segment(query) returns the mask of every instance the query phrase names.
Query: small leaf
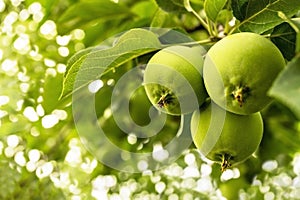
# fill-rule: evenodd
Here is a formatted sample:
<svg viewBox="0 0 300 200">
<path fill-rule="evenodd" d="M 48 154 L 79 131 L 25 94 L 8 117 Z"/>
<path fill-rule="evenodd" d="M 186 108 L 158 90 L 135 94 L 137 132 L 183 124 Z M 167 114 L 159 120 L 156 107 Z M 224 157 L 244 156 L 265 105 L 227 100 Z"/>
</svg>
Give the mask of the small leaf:
<svg viewBox="0 0 300 200">
<path fill-rule="evenodd" d="M 271 40 L 280 50 L 283 55 L 287 60 L 291 60 L 295 55 L 295 47 L 296 37 L 296 33 L 292 27 L 287 23 L 283 23 L 275 27 L 271 34 Z"/>
<path fill-rule="evenodd" d="M 215 22 L 218 16 L 218 15 L 223 8 L 226 4 L 227 0 L 205 0 L 204 7 L 206 14 L 208 17 L 210 19 Z"/>
<path fill-rule="evenodd" d="M 249 31 L 254 32 L 260 34 L 269 30 L 285 21 L 280 17 L 279 18 L 278 12 L 282 12 L 288 17 L 290 17 L 297 13 L 300 8 L 300 0 L 271 0 L 267 1 L 257 0 L 233 0 L 231 5 L 232 5 L 233 12 L 235 17 L 240 20 L 240 24 L 237 27 L 242 31 Z"/>
<path fill-rule="evenodd" d="M 65 97 L 69 95 L 88 84 L 92 81 L 102 76 L 104 72 L 114 69 L 128 61 L 134 58 L 158 49 L 162 46 L 161 45 L 157 37 L 154 33 L 144 29 L 133 29 L 123 34 L 123 35 L 118 39 L 113 47 L 106 49 L 97 49 L 86 54 L 79 58 L 76 62 L 72 62 L 72 66 L 68 67 L 69 69 L 65 77 L 63 85 L 63 91 L 61 95 L 61 98 Z"/>
<path fill-rule="evenodd" d="M 127 17 L 133 16 L 128 8 L 120 4 L 115 3 L 111 1 L 103 0 L 92 0 L 88 1 L 80 1 L 74 4 L 65 11 L 59 19 L 58 24 L 58 33 L 62 34 L 66 33 L 75 28 L 86 26 L 88 24 L 95 23 L 95 21 L 115 20 L 119 18 L 123 19 Z"/>
<path fill-rule="evenodd" d="M 278 77 L 275 81 L 272 87 L 269 91 L 269 95 L 273 97 L 288 107 L 292 111 L 293 111 L 296 116 L 300 119 L 300 66 L 300 55 L 298 55 L 289 63 L 285 69 Z"/>
</svg>

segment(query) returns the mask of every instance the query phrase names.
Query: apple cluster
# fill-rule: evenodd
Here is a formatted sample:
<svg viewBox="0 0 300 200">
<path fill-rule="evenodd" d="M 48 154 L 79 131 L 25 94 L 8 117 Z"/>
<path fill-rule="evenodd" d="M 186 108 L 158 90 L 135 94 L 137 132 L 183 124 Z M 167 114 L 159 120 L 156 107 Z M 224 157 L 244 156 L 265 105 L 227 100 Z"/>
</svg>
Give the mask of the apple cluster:
<svg viewBox="0 0 300 200">
<path fill-rule="evenodd" d="M 216 43 L 206 53 L 201 46 L 192 47 L 175 45 L 158 51 L 148 62 L 144 75 L 144 86 L 147 96 L 156 109 L 171 115 L 179 115 L 192 113 L 190 128 L 194 144 L 206 158 L 221 164 L 221 170 L 223 171 L 232 166 L 244 161 L 252 155 L 258 148 L 263 135 L 263 120 L 260 111 L 273 101 L 268 95 L 268 91 L 276 77 L 285 65 L 285 61 L 280 51 L 270 40 L 258 34 L 247 32 L 243 32 L 227 36 Z"/>
</svg>

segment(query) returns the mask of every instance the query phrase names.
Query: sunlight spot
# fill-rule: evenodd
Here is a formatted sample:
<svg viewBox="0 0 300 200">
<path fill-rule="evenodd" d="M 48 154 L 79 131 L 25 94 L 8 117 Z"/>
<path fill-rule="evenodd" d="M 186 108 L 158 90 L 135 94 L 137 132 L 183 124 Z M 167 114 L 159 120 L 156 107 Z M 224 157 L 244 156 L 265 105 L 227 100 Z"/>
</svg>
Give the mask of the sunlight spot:
<svg viewBox="0 0 300 200">
<path fill-rule="evenodd" d="M 42 119 L 42 126 L 46 129 L 48 129 L 54 127 L 59 121 L 58 117 L 56 115 L 52 114 L 48 115 L 45 115 Z"/>
<path fill-rule="evenodd" d="M 3 71 L 4 71 L 8 74 L 6 75 L 14 75 L 17 71 L 18 73 L 17 60 L 5 59 L 2 64 L 1 66 Z"/>
<path fill-rule="evenodd" d="M 60 73 L 65 73 L 66 72 L 66 68 L 67 68 L 65 64 L 63 64 L 59 63 L 58 65 L 57 63 L 57 71 Z"/>
<path fill-rule="evenodd" d="M 56 25 L 53 21 L 49 20 L 47 20 L 40 28 L 40 33 L 46 37 L 47 39 L 51 39 L 55 37 L 57 34 Z"/>
<path fill-rule="evenodd" d="M 233 178 L 234 177 L 234 173 L 233 170 L 229 169 L 226 169 L 222 174 L 220 179 L 222 180 L 220 181 L 227 181 Z"/>
<path fill-rule="evenodd" d="M 32 127 L 30 131 L 30 134 L 35 137 L 38 137 L 40 134 L 39 130 L 37 129 L 39 128 L 33 127 Z"/>
<path fill-rule="evenodd" d="M 71 200 L 82 200 L 81 196 L 79 195 L 73 195 L 71 198 Z M 81 192 L 79 189 L 79 194 Z"/>
<path fill-rule="evenodd" d="M 15 30 L 16 34 L 21 36 L 22 34 L 27 36 L 26 31 L 27 31 L 27 27 L 23 25 L 19 24 L 17 26 L 16 24 Z"/>
<path fill-rule="evenodd" d="M 23 107 L 24 101 L 22 98 L 22 100 L 18 100 L 16 104 L 17 108 L 16 107 L 16 111 L 20 111 Z"/>
<path fill-rule="evenodd" d="M 21 3 L 21 0 L 11 0 L 11 2 L 14 7 L 18 7 Z"/>
<path fill-rule="evenodd" d="M 105 109 L 103 116 L 104 118 L 108 119 L 112 114 L 112 110 L 110 108 L 106 108 L 108 109 Z"/>
<path fill-rule="evenodd" d="M 0 49 L 0 60 L 4 59 L 3 58 L 3 51 L 4 50 Z"/>
<path fill-rule="evenodd" d="M 70 53 L 68 48 L 66 47 L 59 47 L 58 50 L 59 55 L 61 55 L 63 57 L 67 57 L 69 54 Z"/>
<path fill-rule="evenodd" d="M 46 75 L 48 75 L 54 77 L 57 75 L 57 71 L 53 68 L 48 68 L 46 71 Z"/>
<path fill-rule="evenodd" d="M 166 188 L 166 184 L 163 182 L 159 182 L 155 184 L 155 189 L 160 195 Z"/>
<path fill-rule="evenodd" d="M 137 166 L 140 171 L 144 171 L 147 170 L 148 166 L 148 163 L 144 160 L 142 160 L 138 162 Z"/>
<path fill-rule="evenodd" d="M 300 177 L 298 176 L 294 178 L 293 181 L 293 187 L 298 188 L 300 188 Z M 1 144 L 0 146 L 0 151 L 1 149 Z M 1 154 L 1 153 L 0 152 L 0 154 Z"/>
<path fill-rule="evenodd" d="M 264 200 L 271 200 L 275 199 L 275 196 L 273 192 L 266 192 L 268 193 L 264 194 Z"/>
<path fill-rule="evenodd" d="M 75 51 L 79 51 L 85 48 L 85 45 L 83 43 L 79 42 L 75 44 L 74 49 Z"/>
<path fill-rule="evenodd" d="M 206 164 L 202 164 L 201 167 L 200 172 L 201 170 L 201 175 L 204 176 L 209 176 L 212 172 L 212 167 L 210 165 Z"/>
<path fill-rule="evenodd" d="M 6 116 L 7 114 L 8 116 L 8 112 L 3 110 L 0 110 L 0 119 Z"/>
<path fill-rule="evenodd" d="M 194 154 L 190 153 L 186 155 L 185 154 L 184 160 L 187 165 L 191 165 L 194 164 L 194 163 L 196 159 Z"/>
<path fill-rule="evenodd" d="M 135 144 L 136 144 L 137 140 L 137 136 L 134 134 L 130 133 L 127 138 L 128 143 L 132 145 Z"/>
<path fill-rule="evenodd" d="M 0 12 L 3 12 L 5 10 L 6 6 L 6 4 L 2 1 L 4 0 L 1 0 L 0 3 Z"/>
<path fill-rule="evenodd" d="M 129 199 L 131 195 L 132 192 L 131 191 L 129 187 L 125 185 L 126 186 L 121 186 L 120 191 L 120 195 L 122 199 Z"/>
<path fill-rule="evenodd" d="M 80 148 L 78 147 L 72 147 L 68 152 L 65 158 L 65 161 L 69 163 L 71 167 L 72 166 L 74 167 L 82 163 L 81 152 Z"/>
<path fill-rule="evenodd" d="M 79 29 L 76 29 L 72 31 L 72 36 L 75 38 L 73 39 L 80 40 L 84 39 L 85 35 L 85 32 L 83 30 Z"/>
<path fill-rule="evenodd" d="M 17 74 L 19 80 L 23 82 L 27 82 L 31 79 L 30 78 L 29 76 L 26 76 L 26 74 L 22 72 L 19 72 L 18 75 Z"/>
<path fill-rule="evenodd" d="M 9 135 L 7 138 L 7 145 L 10 147 L 14 148 L 18 146 L 20 141 L 19 142 L 19 137 L 15 135 Z"/>
<path fill-rule="evenodd" d="M 36 162 L 40 160 L 41 154 L 39 150 L 35 149 L 31 149 L 28 153 L 29 160 L 35 163 Z"/>
<path fill-rule="evenodd" d="M 10 26 L 15 22 L 17 21 L 18 17 L 18 16 L 17 12 L 11 11 L 13 12 L 11 12 L 5 17 L 4 21 L 4 25 L 6 26 Z"/>
<path fill-rule="evenodd" d="M 259 189 L 261 193 L 265 193 L 269 191 L 270 190 L 270 186 L 268 185 L 262 185 L 264 186 L 260 186 Z"/>
<path fill-rule="evenodd" d="M 26 165 L 26 160 L 24 156 L 24 152 L 22 151 L 18 152 L 17 152 L 14 157 L 15 162 L 19 165 L 23 167 L 24 166 Z"/>
<path fill-rule="evenodd" d="M 88 88 L 91 93 L 95 93 L 97 92 L 102 88 L 104 84 L 102 80 L 96 80 L 92 82 L 88 85 Z"/>
<path fill-rule="evenodd" d="M 269 160 L 271 161 L 267 161 L 263 163 L 262 168 L 263 170 L 267 172 L 271 172 L 277 168 L 278 166 L 278 164 L 276 160 Z"/>
<path fill-rule="evenodd" d="M 42 7 L 40 3 L 39 2 L 35 2 L 31 4 L 28 8 L 29 13 L 32 14 L 36 13 L 41 11 Z"/>
<path fill-rule="evenodd" d="M 113 79 L 109 79 L 107 82 L 108 87 L 109 86 L 113 86 L 115 84 L 115 80 Z"/>
<path fill-rule="evenodd" d="M 55 61 L 51 59 L 45 58 L 44 60 L 44 64 L 48 67 L 55 67 L 56 63 Z"/>
<path fill-rule="evenodd" d="M 10 99 L 8 96 L 0 96 L 0 106 L 2 106 L 9 103 Z"/>
<path fill-rule="evenodd" d="M 65 46 L 69 44 L 71 37 L 71 35 L 65 35 L 63 36 L 57 36 L 56 38 L 56 42 L 58 45 Z"/>
<path fill-rule="evenodd" d="M 5 148 L 4 153 L 6 157 L 10 158 L 14 156 L 15 152 L 14 148 L 13 148 L 9 146 Z"/>
<path fill-rule="evenodd" d="M 152 157 L 156 160 L 160 162 L 164 161 L 165 160 L 169 157 L 169 152 L 166 150 L 164 150 L 161 144 L 157 144 L 153 146 L 153 148 Z"/>
<path fill-rule="evenodd" d="M 19 20 L 21 21 L 25 21 L 29 18 L 30 14 L 27 9 L 24 9 L 20 11 L 19 16 Z"/>
<path fill-rule="evenodd" d="M 70 186 L 70 178 L 68 173 L 64 172 L 56 173 L 58 172 L 54 172 L 50 174 L 50 178 L 52 182 L 53 182 L 56 187 L 61 188 L 66 188 L 69 184 Z"/>
<path fill-rule="evenodd" d="M 27 93 L 29 91 L 30 85 L 27 83 L 21 83 L 19 86 L 21 91 L 24 93 Z"/>
<path fill-rule="evenodd" d="M 298 188 L 296 189 L 294 189 L 294 190 L 290 192 L 290 199 L 299 199 L 300 195 L 300 189 Z"/>
<path fill-rule="evenodd" d="M 190 166 L 186 167 L 183 171 L 183 178 L 192 178 L 190 177 L 195 178 L 200 176 L 200 174 L 198 168 L 197 168 L 194 166 Z"/>
<path fill-rule="evenodd" d="M 213 190 L 213 186 L 209 177 L 204 177 L 206 178 L 202 178 L 197 181 L 197 185 L 196 190 L 200 192 L 204 192 L 207 193 L 212 191 Z"/>
<path fill-rule="evenodd" d="M 287 187 L 291 185 L 292 185 L 292 181 L 291 177 L 287 174 L 286 173 L 283 173 L 279 174 L 280 175 L 274 177 L 273 180 L 273 184 L 281 187 Z"/>
<path fill-rule="evenodd" d="M 297 153 L 294 157 L 292 162 L 293 166 L 293 170 L 295 174 L 300 175 L 300 153 Z"/>
<path fill-rule="evenodd" d="M 45 115 L 45 113 L 44 109 L 41 104 L 39 104 L 36 109 L 36 111 L 39 117 L 40 116 L 41 117 Z"/>
<path fill-rule="evenodd" d="M 170 166 L 164 170 L 164 174 L 166 174 L 168 176 L 172 177 L 176 176 L 174 177 L 179 177 L 183 175 L 183 169 L 179 166 L 177 165 L 179 164 L 174 164 Z"/>
<path fill-rule="evenodd" d="M 13 45 L 15 49 L 19 51 L 20 54 L 25 54 L 29 52 L 30 50 L 30 45 L 29 36 L 25 34 L 21 34 L 14 42 Z"/>
<path fill-rule="evenodd" d="M 48 176 L 53 172 L 54 167 L 52 162 L 47 162 L 45 163 L 41 166 L 36 169 L 36 174 L 40 179 Z"/>
<path fill-rule="evenodd" d="M 37 166 L 38 165 L 34 162 L 30 161 L 26 163 L 26 169 L 30 172 L 32 172 L 36 170 Z"/>
<path fill-rule="evenodd" d="M 63 120 L 67 119 L 68 114 L 67 113 L 65 110 L 60 110 L 56 109 L 51 113 L 55 115 L 56 115 L 59 120 Z"/>
<path fill-rule="evenodd" d="M 29 54 L 33 60 L 37 61 L 41 61 L 43 58 L 43 56 L 42 55 L 38 53 L 39 49 L 38 47 L 34 46 L 35 49 L 30 51 Z"/>
<path fill-rule="evenodd" d="M 96 168 L 98 163 L 97 164 L 97 160 L 93 159 L 92 162 L 88 157 L 87 159 L 86 157 L 85 162 L 84 161 L 81 165 L 81 167 L 85 173 L 86 172 L 88 174 L 92 173 L 95 168 Z"/>
<path fill-rule="evenodd" d="M 179 200 L 179 198 L 177 194 L 171 194 L 168 198 L 168 200 Z"/>
<path fill-rule="evenodd" d="M 181 186 L 182 188 L 193 189 L 197 186 L 196 180 L 193 178 L 187 178 L 183 179 L 183 180 L 181 184 Z"/>
<path fill-rule="evenodd" d="M 39 119 L 39 118 L 36 112 L 33 107 L 29 106 L 30 107 L 26 107 L 23 112 L 23 114 L 29 121 L 34 122 L 38 121 Z"/>
<path fill-rule="evenodd" d="M 4 146 L 2 141 L 0 141 L 0 155 L 2 155 Z"/>
<path fill-rule="evenodd" d="M 36 22 L 41 22 L 44 16 L 44 13 L 40 11 L 41 12 L 37 12 L 33 14 L 33 20 Z"/>
</svg>

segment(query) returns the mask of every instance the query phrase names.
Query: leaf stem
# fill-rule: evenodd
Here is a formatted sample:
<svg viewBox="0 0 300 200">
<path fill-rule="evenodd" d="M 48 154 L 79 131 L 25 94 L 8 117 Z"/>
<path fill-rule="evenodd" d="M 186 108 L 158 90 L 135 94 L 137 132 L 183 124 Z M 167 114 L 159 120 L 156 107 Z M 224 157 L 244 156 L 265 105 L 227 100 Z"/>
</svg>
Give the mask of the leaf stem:
<svg viewBox="0 0 300 200">
<path fill-rule="evenodd" d="M 287 17 L 283 12 L 279 11 L 278 12 L 278 16 L 284 20 L 285 22 L 289 23 L 289 24 L 295 31 L 295 32 L 299 33 L 300 31 L 299 29 L 292 20 Z"/>
<path fill-rule="evenodd" d="M 195 16 L 199 21 L 204 28 L 211 34 L 211 28 L 209 26 L 199 14 L 194 10 L 190 4 L 190 0 L 184 0 L 184 5 L 187 11 L 190 12 L 195 15 Z"/>
</svg>

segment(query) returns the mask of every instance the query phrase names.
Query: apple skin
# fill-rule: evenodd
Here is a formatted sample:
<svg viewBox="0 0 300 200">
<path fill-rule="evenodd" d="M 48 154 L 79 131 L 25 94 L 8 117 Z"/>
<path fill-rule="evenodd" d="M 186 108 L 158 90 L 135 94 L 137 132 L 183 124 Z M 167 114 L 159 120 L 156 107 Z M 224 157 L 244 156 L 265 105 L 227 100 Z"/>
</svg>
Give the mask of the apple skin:
<svg viewBox="0 0 300 200">
<path fill-rule="evenodd" d="M 285 66 L 285 61 L 280 51 L 271 41 L 260 35 L 253 33 L 243 32 L 230 35 L 219 41 L 210 48 L 205 58 L 203 70 L 204 80 L 207 91 L 212 100 L 217 104 L 227 110 L 239 114 L 251 114 L 260 111 L 271 102 L 272 98 L 268 97 L 267 93 L 276 77 Z"/>
<path fill-rule="evenodd" d="M 144 75 L 144 85 L 146 93 L 151 103 L 159 110 L 171 115 L 178 115 L 190 113 L 197 109 L 205 100 L 208 96 L 204 84 L 202 76 L 203 68 L 203 49 L 199 46 L 195 47 L 179 46 L 170 46 L 159 51 L 151 57 L 146 67 Z"/>
<path fill-rule="evenodd" d="M 258 148 L 263 136 L 263 121 L 260 113 L 259 112 L 249 115 L 238 115 L 227 111 L 212 102 L 213 103 L 206 103 L 198 110 L 193 113 L 191 121 L 191 128 L 192 138 L 195 145 L 205 157 L 213 161 L 220 163 L 222 171 L 226 170 L 226 168 L 244 161 L 252 155 Z"/>
</svg>

